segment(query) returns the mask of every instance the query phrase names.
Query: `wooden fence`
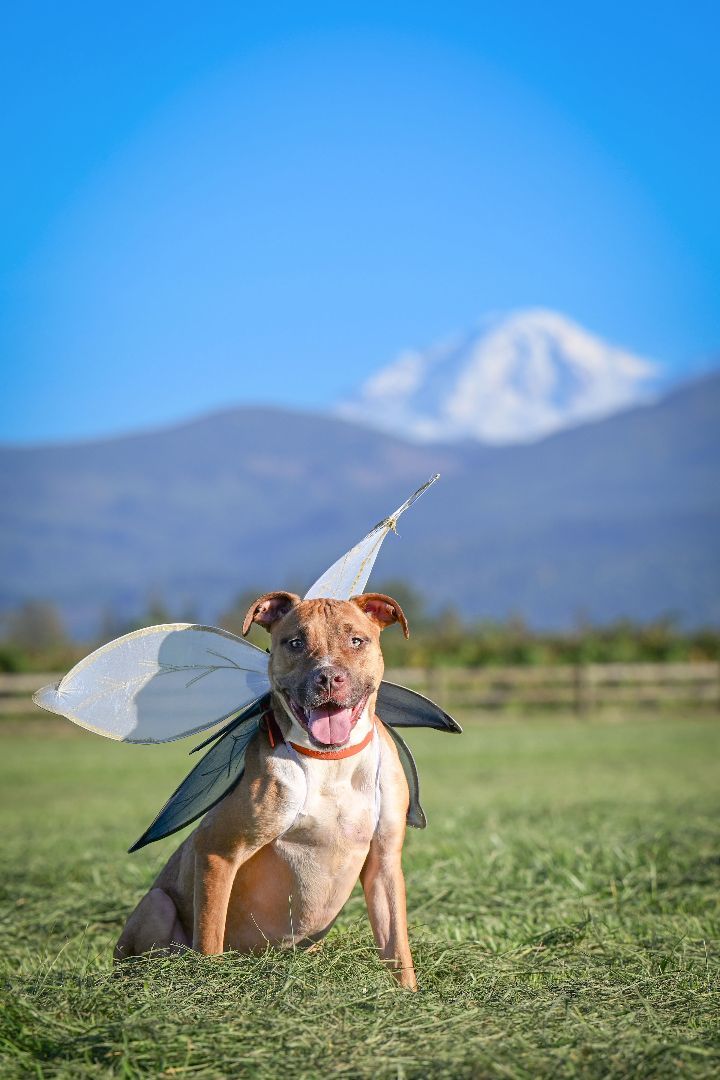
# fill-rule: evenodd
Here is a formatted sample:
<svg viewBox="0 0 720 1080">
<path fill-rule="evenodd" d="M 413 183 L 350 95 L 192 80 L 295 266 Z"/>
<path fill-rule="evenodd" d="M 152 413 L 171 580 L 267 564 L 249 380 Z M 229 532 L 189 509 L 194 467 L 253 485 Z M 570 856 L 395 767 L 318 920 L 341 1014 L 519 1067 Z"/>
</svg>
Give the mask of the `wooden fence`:
<svg viewBox="0 0 720 1080">
<path fill-rule="evenodd" d="M 640 707 L 659 707 L 720 708 L 720 664 L 715 662 L 692 663 L 594 664 L 571 666 L 460 668 L 395 668 L 386 672 L 388 679 L 424 693 L 452 712 L 558 709 L 584 716 L 596 711 Z M 26 715 L 40 712 L 31 701 L 31 693 L 40 686 L 57 680 L 60 676 L 49 674 L 0 674 L 0 714 Z"/>
<path fill-rule="evenodd" d="M 396 669 L 387 672 L 388 678 L 425 694 L 451 711 L 487 711 L 507 708 L 533 710 L 548 708 L 567 710 L 582 716 L 598 710 L 653 706 L 680 706 L 720 708 L 720 664 L 716 662 L 654 663 L 630 664 L 620 663 L 519 667 Z"/>
</svg>

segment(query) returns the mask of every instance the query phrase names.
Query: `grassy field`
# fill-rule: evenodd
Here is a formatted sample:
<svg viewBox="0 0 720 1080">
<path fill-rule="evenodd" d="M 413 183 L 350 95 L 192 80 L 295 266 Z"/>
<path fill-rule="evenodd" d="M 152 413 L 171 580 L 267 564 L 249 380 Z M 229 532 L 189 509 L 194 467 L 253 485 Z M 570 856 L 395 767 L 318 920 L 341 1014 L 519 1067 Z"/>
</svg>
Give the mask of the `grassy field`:
<svg viewBox="0 0 720 1080">
<path fill-rule="evenodd" d="M 375 958 L 361 898 L 356 894 L 319 952 L 140 961 L 127 976 L 112 975 L 109 952 L 125 917 L 176 843 L 173 838 L 133 856 L 124 854 L 187 767 L 186 744 L 157 748 L 119 746 L 51 721 L 6 722 L 0 728 L 0 986 L 0 1075 L 4 1077 L 375 1077 L 712 1076 L 720 1070 L 718 959 L 720 928 L 720 720 L 678 718 L 587 724 L 548 718 L 467 724 L 464 737 L 412 732 L 430 828 L 409 834 L 405 859 L 412 941 L 421 990 L 416 996 L 396 989 Z"/>
</svg>

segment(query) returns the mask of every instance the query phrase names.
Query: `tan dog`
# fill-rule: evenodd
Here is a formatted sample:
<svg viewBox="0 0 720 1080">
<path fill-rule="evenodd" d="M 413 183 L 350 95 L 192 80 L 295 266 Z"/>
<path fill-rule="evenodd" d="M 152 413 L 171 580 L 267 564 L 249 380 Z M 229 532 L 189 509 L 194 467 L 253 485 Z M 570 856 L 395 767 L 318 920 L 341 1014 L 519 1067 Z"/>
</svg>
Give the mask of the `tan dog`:
<svg viewBox="0 0 720 1080">
<path fill-rule="evenodd" d="M 189 947 L 209 955 L 231 949 L 246 953 L 318 941 L 328 932 L 360 877 L 379 954 L 402 986 L 415 990 L 416 982 L 407 935 L 405 888 L 401 860 L 409 798 L 407 783 L 393 742 L 375 715 L 375 703 L 384 668 L 379 631 L 398 621 L 408 637 L 407 621 L 400 607 L 391 597 L 370 593 L 345 601 L 318 599 L 302 601 L 292 593 L 274 592 L 260 597 L 246 613 L 244 635 L 254 621 L 271 631 L 270 677 L 273 693 L 274 720 L 254 738 L 247 751 L 245 772 L 236 788 L 212 809 L 170 858 L 152 887 L 129 918 L 115 951 L 116 960 L 156 949 L 180 950 Z"/>
</svg>

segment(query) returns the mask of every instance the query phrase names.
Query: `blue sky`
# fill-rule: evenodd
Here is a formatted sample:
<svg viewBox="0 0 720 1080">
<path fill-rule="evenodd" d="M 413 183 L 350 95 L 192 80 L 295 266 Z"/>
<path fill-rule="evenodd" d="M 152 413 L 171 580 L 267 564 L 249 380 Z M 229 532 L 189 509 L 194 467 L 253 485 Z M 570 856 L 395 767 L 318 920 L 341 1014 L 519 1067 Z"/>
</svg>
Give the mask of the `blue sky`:
<svg viewBox="0 0 720 1080">
<path fill-rule="evenodd" d="M 720 248 L 717 44 L 720 19 L 716 5 L 647 3 L 341 4 L 134 3 L 114 6 L 27 3 L 5 13 L 0 48 L 3 243 L 0 252 L 0 355 L 3 367 L 0 439 L 27 442 L 88 437 L 156 425 L 238 402 L 271 402 L 321 410 L 401 351 L 470 327 L 486 312 L 540 304 L 561 310 L 603 337 L 663 363 L 673 377 L 695 372 L 720 353 Z"/>
</svg>

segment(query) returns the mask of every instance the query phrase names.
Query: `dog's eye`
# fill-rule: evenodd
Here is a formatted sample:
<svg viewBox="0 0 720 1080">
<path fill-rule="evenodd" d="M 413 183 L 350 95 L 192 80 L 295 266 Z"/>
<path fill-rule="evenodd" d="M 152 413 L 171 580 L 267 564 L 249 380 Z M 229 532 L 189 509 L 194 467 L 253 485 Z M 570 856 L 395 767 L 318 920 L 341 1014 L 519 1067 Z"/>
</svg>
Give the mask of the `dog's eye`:
<svg viewBox="0 0 720 1080">
<path fill-rule="evenodd" d="M 358 648 L 365 644 L 365 639 L 354 635 L 351 639 L 351 643 L 353 647 Z"/>
<path fill-rule="evenodd" d="M 287 641 L 286 643 L 289 648 L 294 651 L 298 651 L 303 648 L 304 643 L 302 638 L 294 638 Z"/>
</svg>

